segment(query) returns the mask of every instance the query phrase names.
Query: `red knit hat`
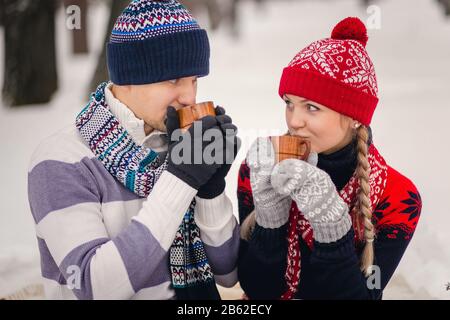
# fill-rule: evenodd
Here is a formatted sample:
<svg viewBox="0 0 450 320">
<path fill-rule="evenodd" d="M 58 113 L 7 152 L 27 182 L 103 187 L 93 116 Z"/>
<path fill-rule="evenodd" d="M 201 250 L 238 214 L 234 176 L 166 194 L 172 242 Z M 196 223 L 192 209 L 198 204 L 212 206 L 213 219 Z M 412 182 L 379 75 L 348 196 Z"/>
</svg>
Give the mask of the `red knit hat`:
<svg viewBox="0 0 450 320">
<path fill-rule="evenodd" d="M 337 24 L 332 31 L 331 37 L 314 42 L 299 52 L 284 70 L 280 81 L 279 94 L 281 98 L 285 94 L 291 94 L 309 99 L 350 117 L 365 125 L 369 125 L 378 101 L 377 95 L 378 89 L 374 67 L 365 48 L 368 39 L 366 27 L 361 20 L 355 17 L 348 17 Z"/>
</svg>

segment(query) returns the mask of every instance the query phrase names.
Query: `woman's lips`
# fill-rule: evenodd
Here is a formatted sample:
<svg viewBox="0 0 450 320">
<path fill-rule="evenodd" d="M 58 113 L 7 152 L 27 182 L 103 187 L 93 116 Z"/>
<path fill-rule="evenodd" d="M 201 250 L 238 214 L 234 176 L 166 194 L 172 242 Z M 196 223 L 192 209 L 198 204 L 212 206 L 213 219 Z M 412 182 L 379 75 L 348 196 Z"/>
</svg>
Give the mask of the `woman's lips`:
<svg viewBox="0 0 450 320">
<path fill-rule="evenodd" d="M 305 139 L 309 139 L 309 137 L 305 135 L 299 134 L 294 132 L 290 132 L 291 135 L 301 137 L 299 138 Z"/>
</svg>

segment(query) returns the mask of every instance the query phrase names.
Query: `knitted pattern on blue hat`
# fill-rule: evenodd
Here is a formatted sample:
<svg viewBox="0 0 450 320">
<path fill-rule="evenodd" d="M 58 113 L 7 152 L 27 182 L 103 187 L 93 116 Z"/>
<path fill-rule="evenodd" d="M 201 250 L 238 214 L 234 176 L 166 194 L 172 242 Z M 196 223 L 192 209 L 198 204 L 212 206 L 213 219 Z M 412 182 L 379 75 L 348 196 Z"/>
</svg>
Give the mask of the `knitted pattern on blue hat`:
<svg viewBox="0 0 450 320">
<path fill-rule="evenodd" d="M 209 72 L 209 62 L 210 50 L 208 38 L 205 30 L 201 29 L 197 22 L 185 7 L 175 0 L 162 0 L 158 1 L 142 0 L 133 0 L 117 19 L 110 36 L 110 40 L 107 46 L 107 57 L 109 74 L 112 82 L 119 85 L 142 84 L 152 83 L 192 76 L 206 76 Z"/>
<path fill-rule="evenodd" d="M 111 33 L 110 41 L 117 43 L 131 41 L 142 40 L 167 34 L 193 30 L 199 30 L 200 28 L 197 22 L 190 14 L 186 8 L 176 1 L 168 1 L 158 2 L 146 0 L 135 0 L 128 6 L 118 18 Z"/>
</svg>

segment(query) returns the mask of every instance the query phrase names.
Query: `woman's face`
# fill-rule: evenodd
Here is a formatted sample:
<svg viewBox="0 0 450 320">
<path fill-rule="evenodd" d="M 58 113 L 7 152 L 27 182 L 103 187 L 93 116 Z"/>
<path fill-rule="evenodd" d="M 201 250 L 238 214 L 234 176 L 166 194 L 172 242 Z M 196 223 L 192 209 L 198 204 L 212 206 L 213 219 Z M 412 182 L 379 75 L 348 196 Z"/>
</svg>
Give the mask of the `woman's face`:
<svg viewBox="0 0 450 320">
<path fill-rule="evenodd" d="M 348 117 L 341 114 L 320 104 L 295 95 L 285 94 L 283 97 L 286 103 L 286 121 L 290 134 L 302 137 L 310 141 L 312 150 L 318 153 L 323 153 L 328 154 L 338 150 L 350 143 L 353 137 L 354 127 L 357 122 Z"/>
</svg>

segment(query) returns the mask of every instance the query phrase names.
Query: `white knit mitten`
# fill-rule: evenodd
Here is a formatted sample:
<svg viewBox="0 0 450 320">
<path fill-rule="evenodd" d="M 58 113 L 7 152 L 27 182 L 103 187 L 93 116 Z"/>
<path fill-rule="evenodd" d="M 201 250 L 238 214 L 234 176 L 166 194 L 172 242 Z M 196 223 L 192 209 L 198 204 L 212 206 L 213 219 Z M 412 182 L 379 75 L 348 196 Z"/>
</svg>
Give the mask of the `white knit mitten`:
<svg viewBox="0 0 450 320">
<path fill-rule="evenodd" d="M 271 174 L 275 164 L 275 152 L 270 138 L 266 137 L 258 137 L 250 148 L 247 155 L 247 163 L 250 169 L 250 179 L 255 207 L 256 222 L 261 226 L 265 228 L 278 228 L 283 225 L 288 221 L 290 208 L 292 201 L 288 194 L 280 194 L 272 187 L 271 180 Z M 311 153 L 308 161 L 315 164 L 317 163 L 317 154 Z"/>
<path fill-rule="evenodd" d="M 310 223 L 313 229 L 315 239 L 319 242 L 327 243 L 334 242 L 342 238 L 349 230 L 351 226 L 351 220 L 348 211 L 348 207 L 338 193 L 329 175 L 324 171 L 304 161 L 293 159 L 287 159 L 274 166 L 271 176 L 271 184 L 278 194 L 285 195 L 289 195 L 296 203 L 299 209 Z"/>
</svg>

